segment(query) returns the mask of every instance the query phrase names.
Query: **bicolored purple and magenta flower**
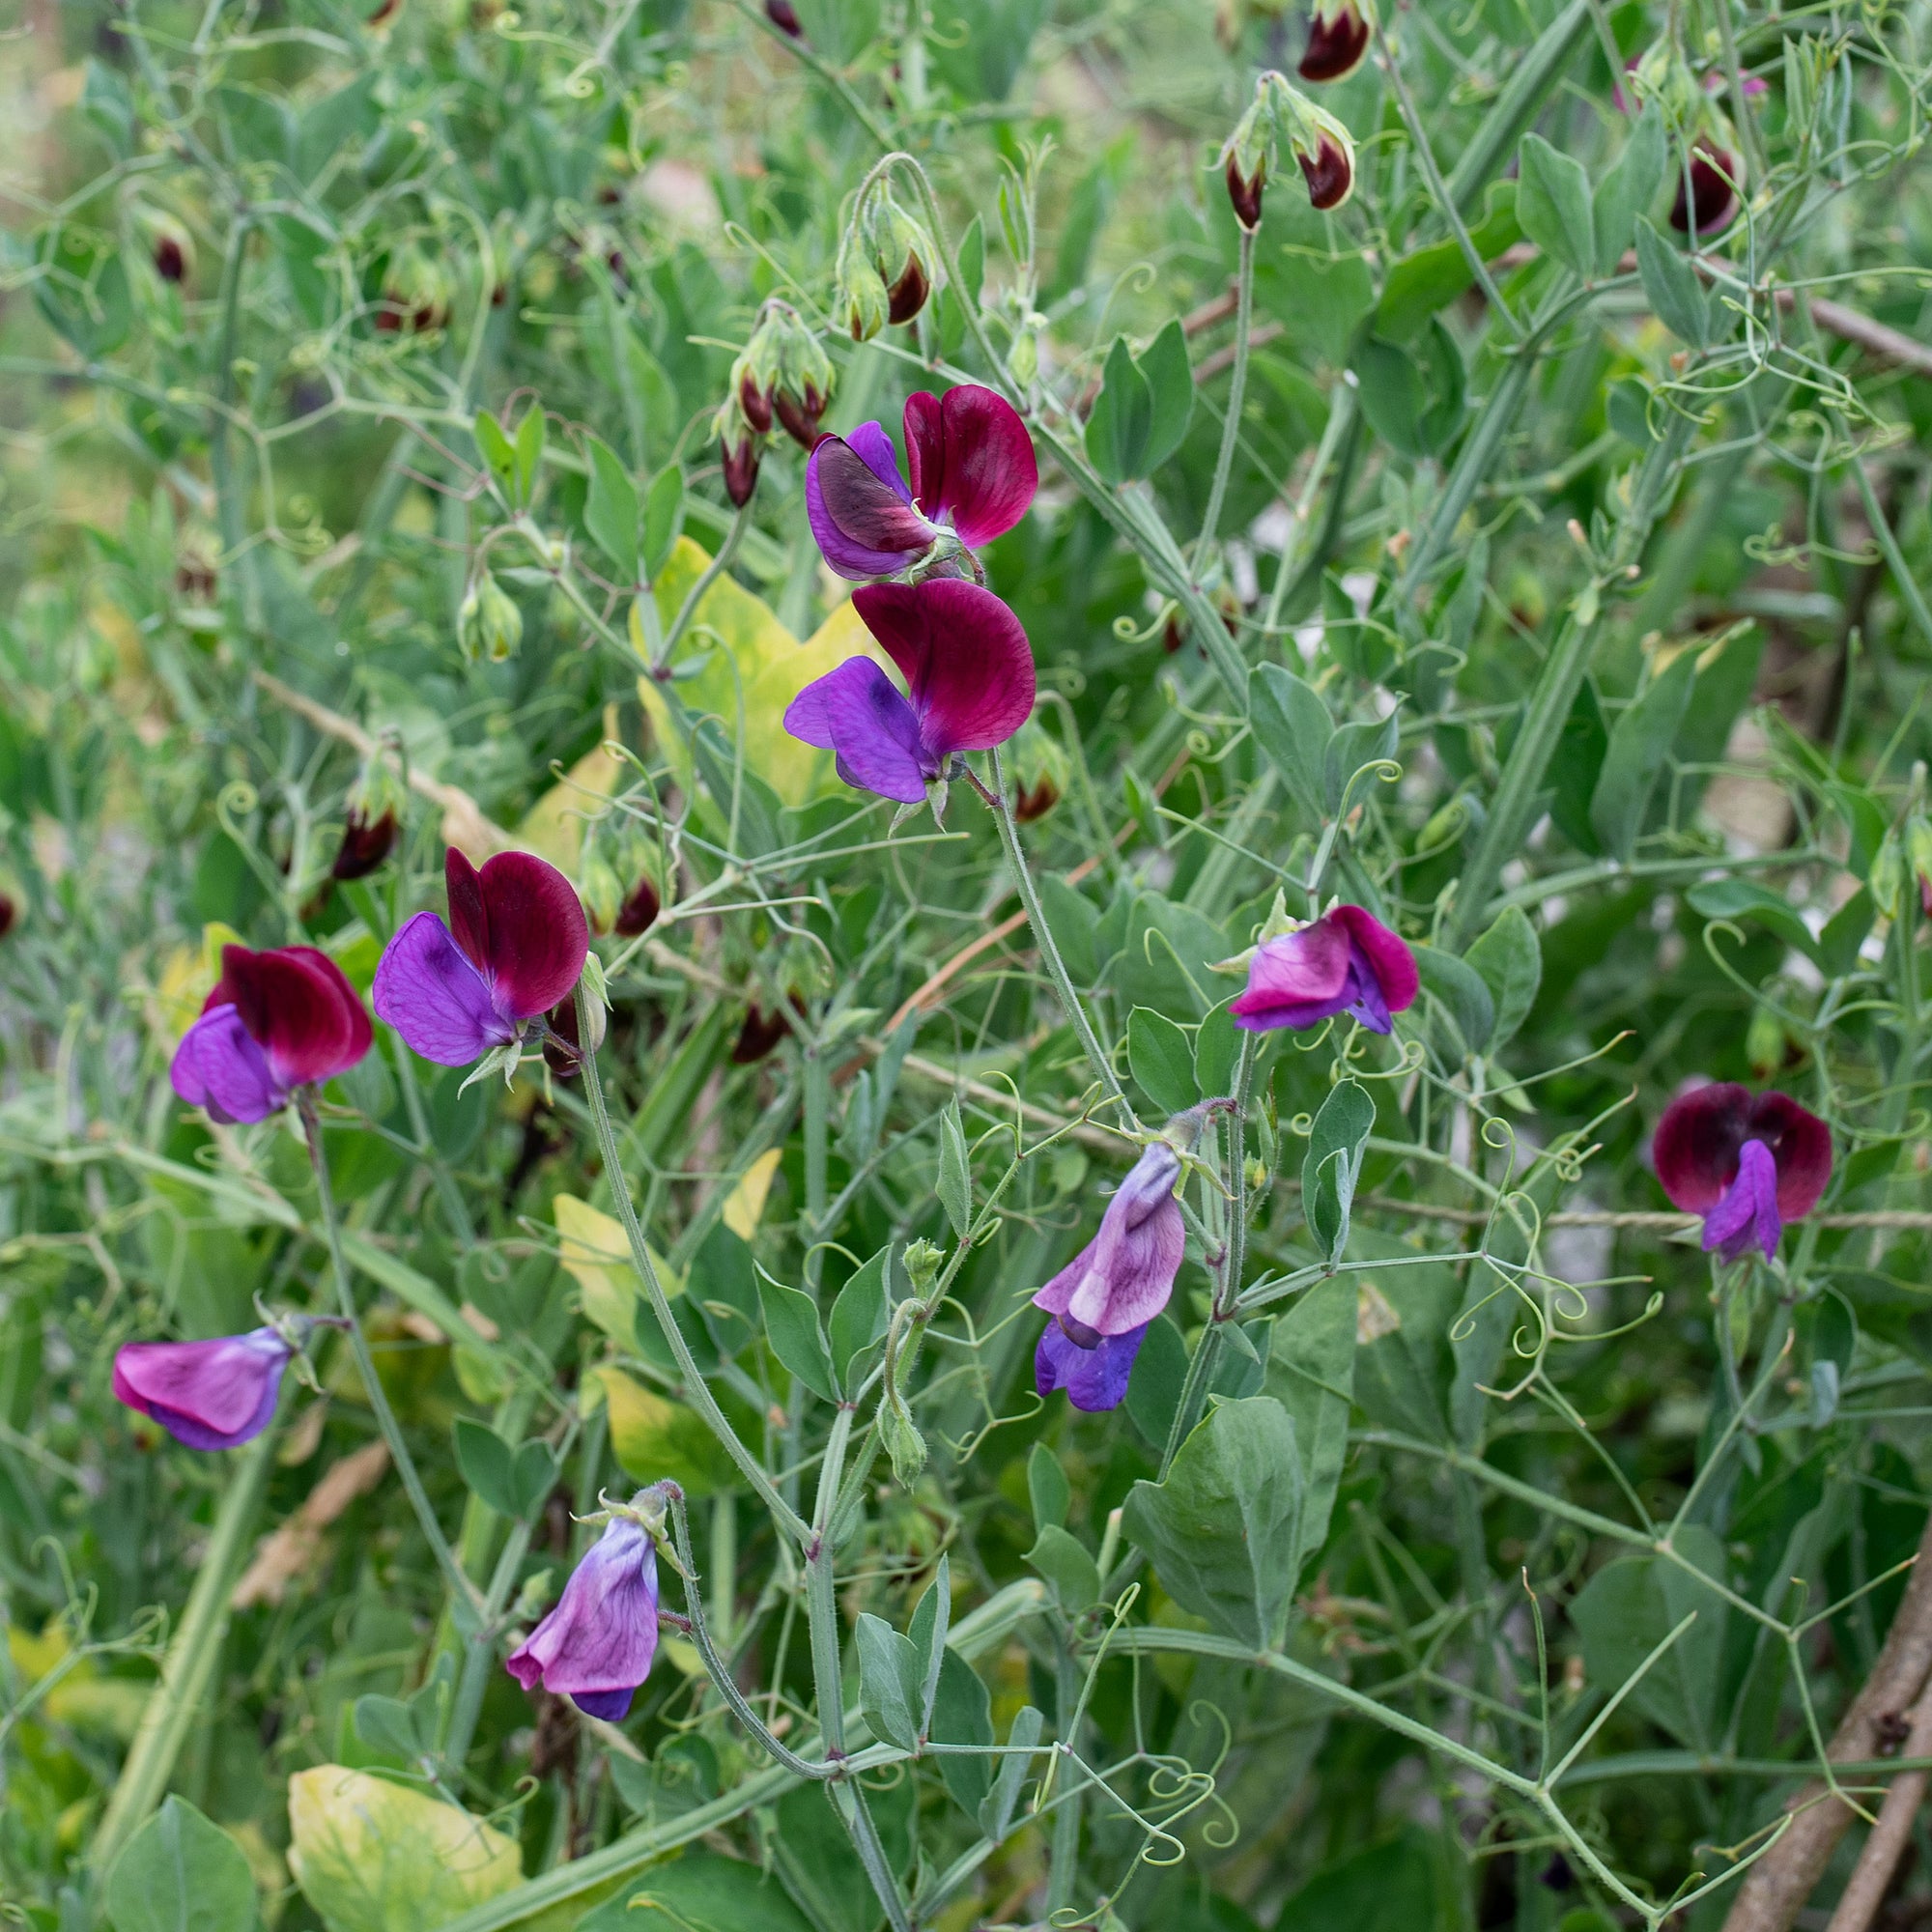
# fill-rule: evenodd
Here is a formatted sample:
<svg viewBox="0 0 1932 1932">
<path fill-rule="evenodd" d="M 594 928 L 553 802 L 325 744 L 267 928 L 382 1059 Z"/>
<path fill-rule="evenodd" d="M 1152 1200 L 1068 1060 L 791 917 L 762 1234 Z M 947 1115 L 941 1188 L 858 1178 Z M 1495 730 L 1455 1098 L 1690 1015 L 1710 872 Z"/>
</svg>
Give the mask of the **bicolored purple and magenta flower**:
<svg viewBox="0 0 1932 1932">
<path fill-rule="evenodd" d="M 587 1716 L 614 1722 L 627 1716 L 635 1693 L 648 1676 L 658 1644 L 659 1589 L 655 1542 L 647 1529 L 631 1516 L 616 1515 L 569 1577 L 559 1601 L 506 1661 L 506 1668 L 527 1691 L 540 1684 L 554 1694 L 568 1695 Z"/>
<path fill-rule="evenodd" d="M 379 964 L 372 988 L 375 1010 L 420 1057 L 442 1065 L 465 1065 L 522 1037 L 529 1022 L 557 1006 L 574 990 L 590 947 L 588 923 L 576 891 L 560 871 L 533 855 L 515 851 L 497 854 L 478 869 L 454 846 L 445 853 L 448 922 L 430 911 L 416 914 L 393 936 Z"/>
<path fill-rule="evenodd" d="M 1775 1257 L 1783 1226 L 1807 1214 L 1822 1197 L 1833 1171 L 1833 1145 L 1827 1124 L 1786 1094 L 1775 1092 L 1756 1094 L 1735 1083 L 1708 1083 L 1683 1094 L 1665 1110 L 1653 1140 L 1653 1156 L 1659 1179 L 1670 1200 L 1681 1209 L 1704 1216 L 1703 1248 L 1733 1264 L 1755 1246 L 1768 1261 Z"/>
<path fill-rule="evenodd" d="M 169 1075 L 176 1094 L 222 1124 L 255 1123 L 281 1110 L 299 1087 L 319 1085 L 355 1065 L 370 1049 L 373 1030 L 358 997 L 334 961 L 316 948 L 303 946 L 260 951 L 234 944 L 223 949 L 221 977 L 173 1055 Z"/>
<path fill-rule="evenodd" d="M 837 574 L 853 581 L 892 577 L 911 568 L 951 539 L 969 552 L 991 542 L 1020 523 L 1037 489 L 1037 466 L 1030 437 L 1019 415 L 1002 397 L 981 386 L 962 384 L 939 398 L 923 391 L 908 398 L 901 420 L 911 485 L 901 476 L 890 439 L 879 421 L 867 422 L 846 437 L 826 436 L 817 442 L 808 464 L 806 497 L 808 519 L 827 563 Z"/>
<path fill-rule="evenodd" d="M 1019 620 L 1000 599 L 978 585 L 955 578 L 934 578 L 913 584 L 875 584 L 855 591 L 852 602 L 866 625 L 905 678 L 908 690 L 903 694 L 869 655 L 852 658 L 801 691 L 785 713 L 784 727 L 794 739 L 836 753 L 838 775 L 849 784 L 906 805 L 925 799 L 928 784 L 951 776 L 957 753 L 998 746 L 1016 733 L 1032 713 L 1037 683 L 1031 650 Z"/>
<path fill-rule="evenodd" d="M 284 1369 L 295 1351 L 292 1345 L 275 1327 L 264 1326 L 241 1335 L 185 1343 L 129 1343 L 118 1350 L 112 1371 L 112 1392 L 119 1401 L 159 1424 L 186 1447 L 206 1451 L 224 1450 L 245 1443 L 266 1429 L 275 1414 Z"/>
<path fill-rule="evenodd" d="M 1359 906 L 1341 904 L 1305 926 L 1264 942 L 1251 960 L 1247 987 L 1227 1009 L 1236 1026 L 1247 1031 L 1306 1030 L 1341 1015 L 1352 1018 L 1368 1030 L 1387 1035 L 1394 1015 L 1413 1005 L 1420 986 L 1414 954 L 1405 941 Z"/>
<path fill-rule="evenodd" d="M 1150 1324 L 1166 1308 L 1184 1251 L 1185 1226 L 1175 1191 L 1181 1165 L 1174 1149 L 1163 1140 L 1148 1147 L 1105 1209 L 1095 1237 L 1032 1299 L 1053 1317 L 1041 1335 L 1036 1353 L 1036 1381 L 1040 1396 L 1064 1388 L 1073 1406 L 1087 1411 L 1112 1410 L 1124 1399 L 1133 1365 Z"/>
</svg>

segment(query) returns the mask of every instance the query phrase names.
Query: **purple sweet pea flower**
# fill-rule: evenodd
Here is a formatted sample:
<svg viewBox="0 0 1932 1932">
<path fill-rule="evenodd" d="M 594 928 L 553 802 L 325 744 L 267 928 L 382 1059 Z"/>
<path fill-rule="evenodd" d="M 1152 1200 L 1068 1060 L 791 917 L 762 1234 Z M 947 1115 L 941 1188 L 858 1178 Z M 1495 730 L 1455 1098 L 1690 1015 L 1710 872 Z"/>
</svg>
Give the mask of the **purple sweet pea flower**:
<svg viewBox="0 0 1932 1932">
<path fill-rule="evenodd" d="M 283 1370 L 295 1350 L 276 1329 L 265 1326 L 241 1335 L 189 1343 L 130 1343 L 118 1350 L 112 1371 L 112 1393 L 123 1404 L 152 1418 L 186 1446 L 199 1450 L 226 1450 L 250 1440 L 270 1425 L 276 1408 Z"/>
<path fill-rule="evenodd" d="M 961 384 L 941 399 L 921 391 L 908 399 L 902 418 L 911 487 L 900 477 L 890 438 L 876 420 L 862 425 L 848 438 L 823 437 L 808 461 L 806 495 L 809 522 L 826 561 L 836 573 L 854 581 L 891 576 L 914 564 L 949 532 L 970 551 L 991 542 L 1020 522 L 1037 488 L 1037 459 L 1023 421 L 1003 398 L 980 385 Z"/>
<path fill-rule="evenodd" d="M 1174 1190 L 1181 1166 L 1174 1149 L 1164 1141 L 1149 1145 L 1104 1211 L 1096 1236 L 1032 1299 L 1055 1318 L 1043 1332 L 1036 1355 L 1036 1382 L 1041 1396 L 1064 1387 L 1076 1406 L 1089 1410 L 1113 1409 L 1124 1396 L 1133 1362 L 1151 1322 L 1166 1307 L 1184 1250 L 1184 1223 Z"/>
<path fill-rule="evenodd" d="M 954 753 L 995 747 L 1013 735 L 1032 712 L 1036 686 L 1031 649 L 1017 618 L 998 597 L 959 579 L 931 579 L 913 585 L 886 584 L 862 587 L 852 598 L 861 617 L 905 677 L 911 697 L 901 695 L 873 658 L 854 657 L 807 687 L 792 702 L 783 718 L 786 732 L 803 742 L 837 752 L 838 774 L 847 783 L 907 805 L 923 801 L 928 781 L 945 777 Z"/>
<path fill-rule="evenodd" d="M 1833 1171 L 1833 1148 L 1827 1124 L 1781 1092 L 1753 1093 L 1734 1083 L 1709 1083 L 1682 1094 L 1666 1109 L 1653 1140 L 1653 1157 L 1660 1181 L 1676 1207 L 1704 1216 L 1703 1247 L 1731 1264 L 1755 1245 L 1768 1260 L 1774 1259 L 1784 1223 L 1804 1217 L 1820 1200 Z"/>
<path fill-rule="evenodd" d="M 1414 957 L 1406 943 L 1359 906 L 1343 904 L 1309 924 L 1262 944 L 1250 964 L 1248 986 L 1227 1009 L 1236 1026 L 1249 1031 L 1311 1028 L 1345 1013 L 1372 1032 L 1390 1033 L 1392 1015 L 1412 1006 L 1420 984 Z"/>
<path fill-rule="evenodd" d="M 235 944 L 222 949 L 222 974 L 199 1016 L 179 1043 L 169 1070 L 175 1093 L 223 1124 L 257 1122 L 283 1108 L 296 1087 L 325 1082 L 358 1063 L 372 1043 L 372 1028 L 358 997 L 334 961 L 315 948 L 302 946 L 258 952 Z"/>
<path fill-rule="evenodd" d="M 646 1679 L 657 1648 L 659 1593 L 655 1544 L 649 1532 L 633 1519 L 615 1517 L 568 1579 L 558 1603 L 506 1661 L 506 1667 L 526 1691 L 541 1683 L 550 1692 L 568 1695 L 588 1716 L 615 1722 L 627 1716 L 635 1691 Z"/>
<path fill-rule="evenodd" d="M 500 852 L 477 869 L 453 846 L 445 858 L 449 923 L 429 912 L 416 914 L 394 935 L 378 965 L 373 987 L 374 1009 L 420 1057 L 442 1065 L 462 1065 L 518 1038 L 526 1022 L 555 1006 L 577 986 L 589 948 L 588 924 L 578 895 L 560 871 L 527 852 Z"/>
</svg>

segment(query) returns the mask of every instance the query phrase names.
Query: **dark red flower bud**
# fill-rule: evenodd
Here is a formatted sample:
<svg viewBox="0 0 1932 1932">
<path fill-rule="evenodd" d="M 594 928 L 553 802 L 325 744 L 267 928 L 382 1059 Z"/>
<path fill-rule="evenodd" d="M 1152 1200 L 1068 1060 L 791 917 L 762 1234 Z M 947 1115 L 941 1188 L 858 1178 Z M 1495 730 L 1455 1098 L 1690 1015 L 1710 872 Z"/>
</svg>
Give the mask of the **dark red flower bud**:
<svg viewBox="0 0 1932 1932">
<path fill-rule="evenodd" d="M 1252 232 L 1259 228 L 1262 217 L 1263 193 L 1265 184 L 1265 169 L 1259 166 L 1252 177 L 1243 176 L 1235 158 L 1231 156 L 1227 164 L 1226 181 L 1231 203 L 1237 219 L 1243 227 Z"/>
<path fill-rule="evenodd" d="M 794 397 L 788 389 L 781 387 L 773 395 L 773 406 L 780 423 L 800 446 L 810 452 L 819 440 L 819 419 L 829 399 L 809 383 L 802 397 Z"/>
<path fill-rule="evenodd" d="M 366 24 L 371 28 L 384 26 L 392 20 L 401 12 L 402 0 L 380 0 L 378 4 L 366 17 Z"/>
<path fill-rule="evenodd" d="M 1345 0 L 1330 18 L 1324 16 L 1326 9 L 1318 6 L 1311 19 L 1308 44 L 1298 68 L 1299 76 L 1311 82 L 1332 82 L 1349 76 L 1360 63 L 1369 44 L 1370 31 L 1367 22 L 1350 0 Z"/>
<path fill-rule="evenodd" d="M 740 408 L 747 421 L 753 430 L 761 435 L 769 433 L 773 424 L 773 397 L 771 393 L 760 388 L 753 376 L 748 372 L 741 382 L 738 393 Z"/>
<path fill-rule="evenodd" d="M 1042 775 L 1032 788 L 1017 786 L 1014 803 L 1014 817 L 1020 822 L 1030 822 L 1044 816 L 1059 800 L 1060 792 L 1050 776 Z"/>
<path fill-rule="evenodd" d="M 926 301 L 930 286 L 924 270 L 917 256 L 910 255 L 900 278 L 889 289 L 888 321 L 895 325 L 907 324 L 915 318 Z"/>
<path fill-rule="evenodd" d="M 1352 185 L 1352 171 L 1350 157 L 1345 149 L 1324 132 L 1321 140 L 1316 156 L 1296 156 L 1307 183 L 1312 206 L 1319 211 L 1334 208 L 1347 199 Z"/>
<path fill-rule="evenodd" d="M 0 891 L 0 938 L 4 938 L 13 929 L 17 918 L 17 906 L 11 895 Z"/>
<path fill-rule="evenodd" d="M 546 1065 L 558 1079 L 575 1078 L 581 1068 L 582 1051 L 575 998 L 567 998 L 547 1013 L 546 1019 L 550 1032 L 545 1037 L 542 1050 Z"/>
<path fill-rule="evenodd" d="M 790 0 L 766 0 L 765 10 L 772 22 L 787 34 L 797 38 L 803 38 L 803 26 Z"/>
<path fill-rule="evenodd" d="M 721 444 L 724 483 L 729 497 L 735 507 L 742 509 L 751 499 L 756 485 L 760 460 L 756 439 L 748 434 L 734 442 L 727 440 Z"/>
<path fill-rule="evenodd" d="M 173 234 L 163 234 L 156 241 L 153 258 L 156 270 L 161 278 L 171 283 L 180 284 L 185 278 L 186 267 L 185 254 L 180 242 Z"/>
<path fill-rule="evenodd" d="M 396 830 L 395 812 L 390 809 L 372 821 L 354 810 L 347 812 L 341 843 L 331 868 L 331 876 L 338 880 L 357 880 L 374 871 L 385 859 L 393 845 Z"/>
<path fill-rule="evenodd" d="M 753 1065 L 764 1059 L 791 1030 L 788 1018 L 781 1005 L 768 1014 L 755 1005 L 749 1008 L 739 1035 L 728 1057 L 734 1065 Z"/>
<path fill-rule="evenodd" d="M 628 938 L 639 937 L 656 922 L 661 909 L 660 896 L 651 879 L 646 875 L 639 879 L 621 903 L 612 927 L 618 936 Z"/>
<path fill-rule="evenodd" d="M 1735 187 L 1739 172 L 1736 158 L 1701 136 L 1691 150 L 1687 170 L 1680 170 L 1670 222 L 1679 232 L 1690 232 L 1694 213 L 1695 233 L 1702 235 L 1722 228 L 1731 220 L 1738 205 Z"/>
</svg>

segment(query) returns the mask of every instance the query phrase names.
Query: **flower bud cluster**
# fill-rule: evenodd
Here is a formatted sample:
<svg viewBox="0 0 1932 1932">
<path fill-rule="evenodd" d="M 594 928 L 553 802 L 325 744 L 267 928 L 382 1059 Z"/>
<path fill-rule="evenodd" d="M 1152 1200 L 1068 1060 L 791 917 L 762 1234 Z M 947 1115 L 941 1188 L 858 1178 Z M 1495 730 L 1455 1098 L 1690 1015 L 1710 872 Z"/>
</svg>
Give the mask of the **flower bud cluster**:
<svg viewBox="0 0 1932 1932">
<path fill-rule="evenodd" d="M 337 881 L 354 880 L 367 876 L 381 866 L 392 848 L 406 794 L 384 747 L 379 747 L 365 761 L 346 799 L 343 836 L 331 867 L 331 876 Z"/>
<path fill-rule="evenodd" d="M 640 937 L 656 922 L 664 902 L 666 882 L 662 876 L 663 859 L 658 844 L 626 817 L 615 813 L 587 830 L 576 883 L 594 934 L 611 933 L 626 939 Z"/>
<path fill-rule="evenodd" d="M 1313 207 L 1325 212 L 1347 202 L 1354 185 L 1354 154 L 1351 136 L 1342 121 L 1306 98 L 1277 71 L 1269 71 L 1259 77 L 1255 98 L 1223 147 L 1220 158 L 1232 206 L 1238 221 L 1251 233 L 1260 226 L 1264 191 L 1283 148 L 1293 155 L 1302 170 Z"/>
<path fill-rule="evenodd" d="M 831 398 L 835 379 L 831 361 L 811 329 L 789 304 L 774 298 L 764 304 L 749 344 L 732 364 L 729 393 L 713 421 L 719 441 L 727 494 L 735 507 L 743 508 L 755 487 L 764 440 L 779 426 L 808 452 L 818 440 L 820 418 Z"/>
<path fill-rule="evenodd" d="M 473 578 L 459 608 L 457 621 L 459 644 L 467 660 L 484 659 L 490 662 L 503 662 L 514 656 L 522 641 L 523 618 L 519 609 L 485 566 Z"/>
</svg>

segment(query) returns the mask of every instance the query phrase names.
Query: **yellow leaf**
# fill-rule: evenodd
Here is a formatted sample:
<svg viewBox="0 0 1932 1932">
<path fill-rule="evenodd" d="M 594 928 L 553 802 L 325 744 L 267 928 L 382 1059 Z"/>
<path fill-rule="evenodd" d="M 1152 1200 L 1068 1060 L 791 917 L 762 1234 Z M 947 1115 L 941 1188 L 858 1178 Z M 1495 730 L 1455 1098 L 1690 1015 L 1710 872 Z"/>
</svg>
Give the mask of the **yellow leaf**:
<svg viewBox="0 0 1932 1932">
<path fill-rule="evenodd" d="M 127 1744 L 133 1737 L 153 1684 L 102 1676 L 92 1659 L 85 1656 L 68 1667 L 41 1700 L 38 1709 L 55 1722 L 87 1734 L 111 1736 Z M 18 1678 L 28 1685 L 46 1678 L 69 1659 L 71 1646 L 67 1631 L 51 1621 L 38 1636 L 17 1624 L 5 1627 L 8 1657 Z"/>
<path fill-rule="evenodd" d="M 339 1765 L 325 1765 L 294 1775 L 289 1786 L 290 1866 L 303 1893 L 332 1932 L 424 1932 L 511 1889 L 523 1880 L 519 1843 L 468 1813 L 419 1792 Z"/>
<path fill-rule="evenodd" d="M 775 1148 L 764 1152 L 752 1162 L 723 1207 L 722 1218 L 725 1226 L 742 1240 L 750 1241 L 761 1218 L 774 1177 L 781 1163 L 782 1150 Z"/>
<path fill-rule="evenodd" d="M 620 1222 L 575 1196 L 562 1192 L 554 1198 L 554 1218 L 561 1239 L 561 1264 L 578 1284 L 586 1317 L 624 1348 L 636 1347 L 635 1318 L 644 1291 L 631 1261 L 628 1239 Z M 668 1297 L 682 1293 L 683 1281 L 655 1250 L 646 1247 Z"/>
<path fill-rule="evenodd" d="M 514 835 L 516 843 L 574 876 L 581 853 L 585 819 L 599 814 L 607 802 L 618 790 L 627 768 L 625 762 L 605 750 L 606 743 L 619 738 L 616 705 L 605 707 L 602 740 L 574 764 L 566 776 L 538 799 Z"/>
<path fill-rule="evenodd" d="M 792 699 L 809 684 L 850 657 L 867 652 L 888 666 L 848 600 L 837 608 L 811 639 L 801 645 L 764 602 L 733 581 L 726 573 L 706 591 L 679 648 L 678 663 L 691 663 L 709 653 L 709 663 L 676 687 L 684 706 L 694 715 L 716 715 L 729 743 L 736 743 L 742 698 L 746 763 L 787 804 L 798 806 L 841 790 L 831 753 L 806 745 L 784 733 L 781 720 Z M 686 536 L 654 585 L 661 626 L 668 627 L 710 558 L 698 545 Z M 639 679 L 639 697 L 662 749 L 687 789 L 692 781 L 685 747 L 657 684 L 646 676 Z M 641 653 L 646 646 L 635 610 L 631 637 Z"/>
<path fill-rule="evenodd" d="M 673 1479 L 695 1497 L 736 1487 L 736 1473 L 721 1444 L 701 1417 L 693 1410 L 650 1389 L 618 1369 L 607 1366 L 592 1371 L 608 1406 L 611 1446 L 621 1467 L 640 1484 Z"/>
</svg>

